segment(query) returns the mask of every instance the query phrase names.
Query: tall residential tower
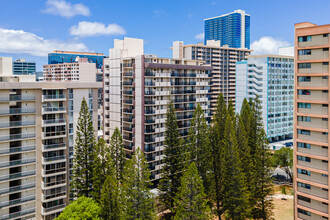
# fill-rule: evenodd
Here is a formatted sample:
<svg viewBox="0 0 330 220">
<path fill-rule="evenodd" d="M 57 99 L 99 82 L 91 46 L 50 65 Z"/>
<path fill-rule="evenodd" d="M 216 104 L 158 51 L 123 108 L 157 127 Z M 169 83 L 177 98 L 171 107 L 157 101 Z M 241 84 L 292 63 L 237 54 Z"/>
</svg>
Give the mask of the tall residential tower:
<svg viewBox="0 0 330 220">
<path fill-rule="evenodd" d="M 322 25 L 320 26 L 307 22 L 295 24 L 295 71 L 294 120 L 294 163 L 295 219 L 309 219 L 318 220 L 330 218 L 330 214 L 329 197 L 330 199 L 329 185 L 330 181 L 329 176 L 330 165 L 329 164 L 330 151 L 328 150 L 330 141 L 328 133 L 329 129 L 329 69 L 330 25 Z"/>
<path fill-rule="evenodd" d="M 250 15 L 246 14 L 244 10 L 236 10 L 230 13 L 215 17 L 204 19 L 205 39 L 205 45 L 208 40 L 220 40 L 221 46 L 227 45 L 232 48 L 245 48 L 250 49 Z"/>
</svg>

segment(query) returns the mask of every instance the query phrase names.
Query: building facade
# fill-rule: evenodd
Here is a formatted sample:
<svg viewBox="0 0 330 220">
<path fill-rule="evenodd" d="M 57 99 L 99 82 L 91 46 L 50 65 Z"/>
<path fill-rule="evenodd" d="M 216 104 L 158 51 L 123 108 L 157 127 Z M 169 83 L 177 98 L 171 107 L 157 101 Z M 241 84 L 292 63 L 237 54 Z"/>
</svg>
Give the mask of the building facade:
<svg viewBox="0 0 330 220">
<path fill-rule="evenodd" d="M 93 119 L 93 125 L 97 126 L 97 108 L 93 108 L 97 103 L 97 89 L 101 87 L 101 83 L 57 83 L 25 81 L 23 77 L 1 76 L 0 99 L 0 205 L 0 213 L 1 219 L 55 219 L 69 202 L 69 178 L 72 166 L 74 139 L 75 141 L 75 130 L 79 114 L 81 101 L 84 96 L 90 107 Z"/>
<path fill-rule="evenodd" d="M 13 64 L 12 57 L 0 57 L 0 75 L 11 75 L 12 73 L 12 66 Z"/>
<path fill-rule="evenodd" d="M 309 219 L 318 220 L 330 218 L 329 197 L 330 199 L 329 185 L 330 181 L 329 176 L 329 145 L 330 141 L 328 133 L 329 131 L 329 70 L 330 25 L 322 25 L 320 26 L 307 22 L 295 24 L 295 87 L 294 104 L 295 108 L 294 115 L 294 173 L 295 207 L 295 219 Z"/>
<path fill-rule="evenodd" d="M 294 56 L 268 55 L 256 55 L 254 56 L 249 56 L 247 60 L 237 62 L 236 67 L 236 112 L 240 112 L 244 98 L 251 99 L 255 99 L 257 95 L 261 103 L 263 123 L 266 133 L 270 143 L 293 138 L 293 114 L 294 70 Z"/>
<path fill-rule="evenodd" d="M 207 119 L 210 119 L 209 108 L 210 103 L 208 99 L 210 72 L 211 66 L 203 65 L 204 61 L 187 61 L 180 59 L 175 59 L 159 58 L 154 55 L 147 55 L 143 54 L 143 40 L 130 38 L 124 38 L 124 40 L 115 40 L 115 47 L 111 49 L 109 58 L 105 60 L 104 101 L 104 139 L 109 142 L 111 136 L 116 126 L 122 131 L 124 146 L 128 155 L 137 148 L 141 148 L 145 154 L 155 183 L 159 180 L 161 169 L 163 162 L 165 145 L 164 140 L 165 125 L 167 108 L 170 101 L 172 101 L 174 105 L 178 121 L 179 131 L 182 138 L 186 137 L 188 133 L 191 119 L 197 104 L 200 104 L 205 111 Z"/>
<path fill-rule="evenodd" d="M 36 62 L 27 61 L 24 59 L 19 59 L 15 61 L 14 60 L 12 65 L 13 71 L 13 75 L 35 75 L 36 73 Z"/>
<path fill-rule="evenodd" d="M 250 49 L 250 15 L 246 14 L 244 10 L 236 10 L 228 14 L 223 15 L 206 19 L 204 19 L 205 43 L 209 40 L 213 40 L 220 41 L 221 46 L 227 45 L 232 48 L 245 48 Z"/>
<path fill-rule="evenodd" d="M 198 44 L 184 45 L 182 41 L 177 41 L 173 43 L 173 58 L 177 59 L 198 60 L 203 61 L 207 64 L 210 64 L 213 68 L 210 75 L 211 79 L 210 86 L 210 92 L 211 110 L 214 111 L 216 107 L 216 103 L 219 93 L 222 93 L 227 103 L 232 100 L 235 107 L 235 94 L 236 62 L 247 59 L 247 56 L 251 54 L 251 50 L 238 48 L 221 47 L 219 41 L 209 40 L 206 45 L 200 43 Z"/>
</svg>

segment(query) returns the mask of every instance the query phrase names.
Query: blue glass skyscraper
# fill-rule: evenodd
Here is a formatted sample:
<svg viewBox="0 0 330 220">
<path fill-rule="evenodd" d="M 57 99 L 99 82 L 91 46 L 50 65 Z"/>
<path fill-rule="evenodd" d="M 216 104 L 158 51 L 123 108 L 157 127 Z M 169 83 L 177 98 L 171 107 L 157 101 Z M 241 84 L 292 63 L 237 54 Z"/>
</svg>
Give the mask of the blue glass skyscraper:
<svg viewBox="0 0 330 220">
<path fill-rule="evenodd" d="M 204 18 L 205 38 L 205 45 L 207 40 L 220 40 L 221 46 L 226 45 L 232 48 L 245 48 L 250 49 L 250 15 L 246 14 L 244 10 L 235 10 L 234 12 L 216 17 L 205 19 Z"/>
<path fill-rule="evenodd" d="M 98 69 L 102 69 L 103 63 L 103 59 L 107 56 L 105 56 L 101 53 L 89 53 L 81 52 L 61 51 L 54 51 L 53 53 L 49 53 L 48 56 L 48 64 L 54 64 L 69 63 L 73 63 L 75 62 L 77 57 L 82 58 L 88 58 L 88 61 L 92 63 L 96 63 L 96 68 Z"/>
</svg>

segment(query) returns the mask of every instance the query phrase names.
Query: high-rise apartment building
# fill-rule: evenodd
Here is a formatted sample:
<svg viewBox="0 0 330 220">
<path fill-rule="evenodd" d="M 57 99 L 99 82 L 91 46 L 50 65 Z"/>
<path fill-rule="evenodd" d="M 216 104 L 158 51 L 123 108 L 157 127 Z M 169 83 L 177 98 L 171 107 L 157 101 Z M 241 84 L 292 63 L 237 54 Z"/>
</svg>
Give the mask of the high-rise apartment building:
<svg viewBox="0 0 330 220">
<path fill-rule="evenodd" d="M 208 40 L 213 40 L 220 41 L 221 46 L 227 45 L 232 48 L 245 48 L 250 49 L 250 15 L 246 14 L 244 10 L 236 10 L 230 13 L 215 17 L 204 19 L 205 39 L 205 45 Z"/>
<path fill-rule="evenodd" d="M 53 64 L 43 65 L 43 81 L 51 81 L 74 82 L 84 82 L 97 81 L 97 75 L 100 71 L 96 68 L 96 64 L 94 63 L 90 63 L 87 58 L 76 58 L 78 59 L 74 62 L 70 63 L 65 63 Z"/>
<path fill-rule="evenodd" d="M 143 54 L 143 40 L 130 38 L 125 38 L 122 40 L 115 40 L 114 48 L 109 51 L 109 58 L 105 59 L 104 100 L 104 137 L 108 142 L 116 126 L 122 131 L 124 146 L 128 154 L 135 149 L 140 148 L 145 154 L 155 182 L 159 181 L 161 169 L 163 162 L 165 145 L 164 140 L 165 125 L 167 108 L 170 101 L 172 101 L 175 108 L 180 133 L 183 138 L 187 136 L 189 130 L 190 122 L 197 104 L 200 104 L 205 111 L 207 119 L 210 119 L 208 94 L 209 90 L 209 78 L 212 67 L 208 65 L 204 65 L 202 61 L 195 61 L 179 59 L 158 58 L 157 56 Z"/>
<path fill-rule="evenodd" d="M 93 120 L 93 125 L 97 127 L 97 91 L 102 85 L 96 82 L 74 83 L 35 82 L 34 77 L 24 76 L 0 76 L 0 203 L 0 219 L 55 219 L 69 202 L 69 179 L 72 162 L 76 127 L 83 96 L 89 104 Z"/>
<path fill-rule="evenodd" d="M 255 99 L 257 95 L 261 103 L 263 123 L 269 142 L 274 142 L 293 138 L 293 114 L 294 70 L 294 56 L 270 55 L 255 55 L 253 56 L 249 56 L 247 60 L 237 62 L 236 67 L 236 112 L 240 112 L 244 98 L 251 99 Z"/>
<path fill-rule="evenodd" d="M 226 101 L 232 100 L 235 107 L 235 90 L 236 62 L 247 59 L 247 56 L 251 54 L 251 50 L 238 48 L 232 48 L 221 46 L 219 41 L 209 40 L 206 45 L 201 43 L 197 44 L 186 45 L 181 41 L 177 41 L 173 43 L 173 59 L 179 59 L 196 60 L 205 61 L 206 64 L 210 64 L 213 68 L 210 75 L 211 79 L 210 86 L 210 96 L 211 106 L 212 112 L 216 107 L 216 103 L 219 93 L 223 94 Z"/>
<path fill-rule="evenodd" d="M 329 70 L 330 25 L 318 25 L 307 22 L 295 24 L 295 71 L 294 118 L 294 175 L 295 205 L 295 219 L 309 219 L 318 220 L 330 218 L 330 211 L 329 200 L 330 196 L 329 185 L 330 181 L 329 176 L 330 165 L 329 164 L 329 145 L 330 141 L 328 133 L 329 129 Z"/>
<path fill-rule="evenodd" d="M 13 75 L 35 75 L 36 71 L 36 62 L 27 61 L 24 59 L 19 59 L 15 61 L 14 60 L 12 65 L 13 71 Z"/>
<path fill-rule="evenodd" d="M 13 63 L 12 61 L 12 57 L 0 57 L 0 75 L 9 75 L 7 74 L 11 75 L 12 73 L 12 67 Z"/>
</svg>

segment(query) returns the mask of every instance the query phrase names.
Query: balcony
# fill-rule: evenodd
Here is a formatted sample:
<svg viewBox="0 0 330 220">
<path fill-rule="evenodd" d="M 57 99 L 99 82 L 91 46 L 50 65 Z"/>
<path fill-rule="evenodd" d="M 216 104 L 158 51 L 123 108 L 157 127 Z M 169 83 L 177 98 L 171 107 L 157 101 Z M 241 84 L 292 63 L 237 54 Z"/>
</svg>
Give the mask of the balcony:
<svg viewBox="0 0 330 220">
<path fill-rule="evenodd" d="M 42 135 L 43 138 L 52 138 L 60 136 L 66 136 L 66 131 L 56 131 L 52 132 L 43 132 Z"/>
<path fill-rule="evenodd" d="M 65 149 L 66 148 L 66 144 L 65 143 L 61 143 L 59 144 L 54 144 L 46 145 L 42 145 L 42 150 L 43 152 L 57 150 Z"/>
<path fill-rule="evenodd" d="M 146 128 L 145 133 L 154 133 L 155 131 L 155 129 L 147 129 Z"/>
<path fill-rule="evenodd" d="M 145 110 L 145 114 L 155 114 L 155 111 L 153 110 Z"/>
<path fill-rule="evenodd" d="M 0 162 L 0 168 L 7 167 L 22 165 L 31 163 L 35 163 L 36 162 L 36 158 L 28 158 L 26 159 L 14 160 L 12 161 Z"/>
<path fill-rule="evenodd" d="M 9 193 L 16 192 L 29 189 L 33 188 L 37 185 L 34 183 L 31 183 L 23 185 L 7 188 L 3 189 L 0 189 L 0 195 Z"/>
<path fill-rule="evenodd" d="M 42 114 L 49 113 L 65 113 L 66 111 L 66 107 L 43 107 L 42 110 Z"/>
<path fill-rule="evenodd" d="M 66 196 L 66 190 L 60 192 L 54 193 L 47 195 L 42 196 L 42 200 L 44 203 L 47 199 L 48 200 L 55 198 Z"/>
<path fill-rule="evenodd" d="M 133 121 L 133 117 L 132 116 L 130 117 L 123 117 L 123 121 L 126 122 L 132 122 Z"/>
<path fill-rule="evenodd" d="M 42 126 L 50 125 L 49 126 L 56 124 L 65 124 L 66 122 L 67 121 L 63 118 L 61 119 L 57 119 L 43 120 L 42 122 Z"/>
<path fill-rule="evenodd" d="M 63 180 L 59 180 L 54 182 L 46 183 L 42 182 L 42 188 L 44 189 L 49 187 L 61 185 L 66 183 L 66 179 L 61 179 Z"/>
<path fill-rule="evenodd" d="M 34 108 L 23 109 L 21 108 L 10 108 L 9 110 L 5 110 L 0 112 L 0 115 L 4 115 L 17 114 L 23 114 L 36 113 L 36 109 Z"/>
<path fill-rule="evenodd" d="M 0 141 L 8 141 L 17 140 L 30 138 L 34 138 L 36 137 L 36 133 L 22 133 L 24 134 L 20 134 L 4 135 L 0 136 Z"/>
<path fill-rule="evenodd" d="M 155 142 L 155 138 L 146 138 L 145 141 L 145 143 L 150 143 Z"/>
<path fill-rule="evenodd" d="M 36 146 L 34 145 L 30 146 L 24 146 L 9 148 L 4 149 L 0 149 L 0 155 L 8 154 L 13 153 L 24 152 L 28 151 L 32 151 L 36 149 Z"/>
<path fill-rule="evenodd" d="M 63 204 L 47 208 L 43 208 L 42 206 L 42 215 L 47 215 L 52 213 L 50 212 L 56 211 L 56 212 L 60 211 L 66 207 L 66 203 Z"/>
<path fill-rule="evenodd" d="M 45 170 L 44 168 L 42 173 L 44 177 L 45 176 L 53 174 L 53 175 L 56 174 L 63 172 L 66 172 L 67 170 L 67 168 L 65 167 L 60 167 L 60 168 Z"/>
<path fill-rule="evenodd" d="M 15 179 L 25 177 L 32 176 L 36 175 L 36 170 L 31 171 L 21 172 L 17 173 L 4 175 L 0 176 L 0 181 L 3 181 Z"/>
<path fill-rule="evenodd" d="M 133 100 L 124 100 L 124 103 L 127 104 L 133 104 Z"/>
<path fill-rule="evenodd" d="M 28 126 L 35 125 L 36 123 L 36 121 L 34 120 L 30 121 L 15 121 L 1 122 L 0 124 L 0 128 L 18 127 L 23 126 Z"/>
<path fill-rule="evenodd" d="M 44 164 L 53 163 L 60 162 L 60 160 L 66 160 L 66 156 L 64 155 L 60 155 L 62 156 L 50 157 L 47 158 L 43 157 L 42 159 L 42 163 Z"/>
<path fill-rule="evenodd" d="M 1 220 L 7 220 L 12 219 L 26 215 L 30 214 L 35 212 L 35 208 L 30 208 L 32 209 L 29 209 L 13 213 L 4 215 L 0 217 Z"/>
<path fill-rule="evenodd" d="M 123 126 L 123 131 L 125 131 L 132 132 L 133 130 L 134 129 L 130 126 Z"/>
<path fill-rule="evenodd" d="M 134 92 L 132 91 L 123 91 L 123 94 L 128 95 L 133 95 Z"/>
<path fill-rule="evenodd" d="M 25 96 L 19 95 L 12 95 L 8 96 L 0 96 L 0 102 L 4 102 L 17 101 L 33 101 L 35 100 L 35 96 L 27 96 L 23 95 Z"/>
<path fill-rule="evenodd" d="M 59 101 L 63 100 L 62 101 L 66 100 L 66 96 L 63 94 L 56 94 L 52 95 L 43 95 L 42 97 L 42 101 Z"/>
<path fill-rule="evenodd" d="M 11 206 L 23 203 L 30 201 L 36 200 L 35 199 L 35 195 L 31 196 L 29 196 L 22 198 L 14 200 L 2 202 L 0 204 L 0 208 L 5 208 L 3 207 Z"/>
<path fill-rule="evenodd" d="M 153 91 L 145 91 L 145 95 L 155 95 L 155 92 Z"/>
<path fill-rule="evenodd" d="M 146 119 L 145 122 L 147 124 L 155 123 L 155 120 L 153 119 Z"/>
<path fill-rule="evenodd" d="M 151 100 L 145 100 L 145 104 L 148 105 L 154 105 L 155 103 L 155 101 Z"/>
</svg>

